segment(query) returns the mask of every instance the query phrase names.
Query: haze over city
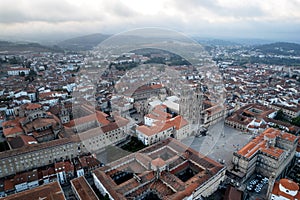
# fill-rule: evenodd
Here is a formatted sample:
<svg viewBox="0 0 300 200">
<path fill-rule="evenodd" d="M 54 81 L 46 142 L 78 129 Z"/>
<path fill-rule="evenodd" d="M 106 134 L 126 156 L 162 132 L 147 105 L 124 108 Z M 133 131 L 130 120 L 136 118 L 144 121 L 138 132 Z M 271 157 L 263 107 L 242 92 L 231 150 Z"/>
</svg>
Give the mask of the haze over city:
<svg viewBox="0 0 300 200">
<path fill-rule="evenodd" d="M 151 1 L 125 0 L 100 1 L 90 0 L 85 1 L 77 0 L 3 0 L 0 5 L 0 29 L 1 27 L 0 39 L 20 41 L 24 40 L 35 41 L 58 41 L 72 37 L 96 33 L 113 34 L 137 28 L 150 27 L 159 27 L 166 28 L 185 33 L 189 36 L 223 38 L 240 38 L 261 39 L 275 41 L 280 41 L 299 42 L 300 20 L 300 0 L 280 0 L 276 1 L 268 0 L 263 1 L 255 0 L 251 1 L 243 0 L 220 0 L 216 1 L 204 0 L 199 1 L 195 0 L 180 1 L 178 0 L 155 0 Z"/>
</svg>

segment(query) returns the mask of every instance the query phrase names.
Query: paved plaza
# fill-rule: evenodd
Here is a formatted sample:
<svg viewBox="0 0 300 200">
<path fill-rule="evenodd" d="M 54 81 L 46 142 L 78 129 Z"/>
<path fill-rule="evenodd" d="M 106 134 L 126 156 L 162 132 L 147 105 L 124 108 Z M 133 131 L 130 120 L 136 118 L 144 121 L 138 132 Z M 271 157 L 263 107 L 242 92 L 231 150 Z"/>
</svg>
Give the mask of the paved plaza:
<svg viewBox="0 0 300 200">
<path fill-rule="evenodd" d="M 201 153 L 208 156 L 213 159 L 220 162 L 224 159 L 224 162 L 227 166 L 231 163 L 233 152 L 239 149 L 251 140 L 252 135 L 238 131 L 224 125 L 224 121 L 222 121 L 210 127 L 207 136 L 201 136 L 197 137 L 193 136 L 186 138 L 182 139 L 181 142 Z"/>
</svg>

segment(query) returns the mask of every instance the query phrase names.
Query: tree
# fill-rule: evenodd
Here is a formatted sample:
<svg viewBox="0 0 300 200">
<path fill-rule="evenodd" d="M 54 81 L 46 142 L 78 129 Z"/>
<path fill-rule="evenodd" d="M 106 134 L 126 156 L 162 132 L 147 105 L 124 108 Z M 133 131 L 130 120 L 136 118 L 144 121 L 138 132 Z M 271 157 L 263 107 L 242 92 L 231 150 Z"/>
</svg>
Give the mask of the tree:
<svg viewBox="0 0 300 200">
<path fill-rule="evenodd" d="M 34 70 L 30 70 L 29 72 L 29 76 L 36 76 L 37 74 Z"/>
<path fill-rule="evenodd" d="M 282 110 L 280 110 L 282 109 L 278 110 L 276 116 L 273 118 L 276 120 L 284 121 L 285 120 L 285 116 Z"/>
<path fill-rule="evenodd" d="M 104 200 L 110 200 L 109 195 L 106 193 L 105 197 L 104 195 Z"/>
<path fill-rule="evenodd" d="M 292 119 L 292 123 L 291 121 L 292 124 L 300 127 L 300 116 L 297 117 Z"/>
<path fill-rule="evenodd" d="M 25 72 L 21 71 L 23 72 L 19 72 L 19 75 L 23 77 L 25 76 Z"/>
</svg>

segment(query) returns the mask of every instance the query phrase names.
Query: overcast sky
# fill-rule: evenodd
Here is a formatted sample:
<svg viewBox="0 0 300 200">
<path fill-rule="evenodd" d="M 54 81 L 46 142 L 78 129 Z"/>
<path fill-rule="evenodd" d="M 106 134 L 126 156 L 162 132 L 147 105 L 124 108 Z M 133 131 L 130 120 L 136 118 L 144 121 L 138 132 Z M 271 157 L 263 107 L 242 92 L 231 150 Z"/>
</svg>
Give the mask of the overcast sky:
<svg viewBox="0 0 300 200">
<path fill-rule="evenodd" d="M 16 39 L 49 38 L 63 39 L 69 37 L 94 33 L 103 33 L 112 34 L 129 30 L 136 28 L 149 27 L 159 27 L 171 29 L 191 35 L 203 37 L 226 38 L 254 38 L 289 41 L 300 41 L 300 0 L 190 0 L 153 0 L 149 1 L 139 0 L 0 0 L 0 39 Z"/>
</svg>

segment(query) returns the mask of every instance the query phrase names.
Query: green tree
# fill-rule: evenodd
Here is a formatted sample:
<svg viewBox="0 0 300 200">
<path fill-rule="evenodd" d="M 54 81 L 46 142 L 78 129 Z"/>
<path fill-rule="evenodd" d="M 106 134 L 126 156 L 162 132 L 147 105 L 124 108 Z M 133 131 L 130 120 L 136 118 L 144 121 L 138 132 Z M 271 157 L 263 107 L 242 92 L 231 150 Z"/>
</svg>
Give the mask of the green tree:
<svg viewBox="0 0 300 200">
<path fill-rule="evenodd" d="M 110 200 L 109 195 L 106 193 L 105 197 L 104 195 L 104 200 Z"/>
<path fill-rule="evenodd" d="M 292 124 L 300 127 L 300 116 L 297 117 L 292 119 L 292 123 L 291 121 Z"/>
<path fill-rule="evenodd" d="M 276 120 L 284 121 L 285 120 L 285 116 L 282 110 L 281 109 L 279 110 L 278 111 L 275 117 L 273 118 Z"/>
<path fill-rule="evenodd" d="M 19 72 L 19 75 L 23 77 L 25 77 L 25 72 L 21 71 L 23 72 Z"/>
</svg>

